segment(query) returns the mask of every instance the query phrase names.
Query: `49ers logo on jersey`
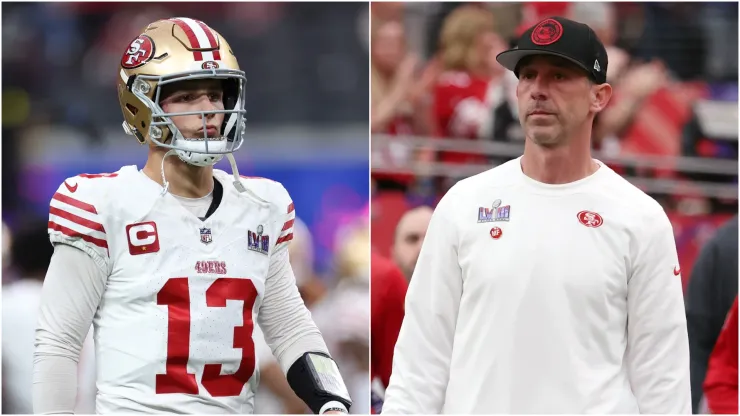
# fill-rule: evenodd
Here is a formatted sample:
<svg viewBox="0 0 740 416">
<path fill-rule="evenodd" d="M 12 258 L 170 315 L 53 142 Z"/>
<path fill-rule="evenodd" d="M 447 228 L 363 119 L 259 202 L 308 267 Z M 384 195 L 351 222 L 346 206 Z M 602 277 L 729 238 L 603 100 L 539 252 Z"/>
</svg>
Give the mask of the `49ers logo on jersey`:
<svg viewBox="0 0 740 416">
<path fill-rule="evenodd" d="M 151 38 L 145 35 L 141 35 L 133 40 L 123 55 L 121 61 L 121 66 L 126 69 L 133 69 L 141 66 L 147 63 L 154 55 L 154 44 Z"/>
<path fill-rule="evenodd" d="M 137 255 L 158 252 L 160 248 L 156 224 L 157 223 L 149 221 L 151 222 L 138 223 L 125 226 L 128 241 L 130 255 Z"/>
</svg>

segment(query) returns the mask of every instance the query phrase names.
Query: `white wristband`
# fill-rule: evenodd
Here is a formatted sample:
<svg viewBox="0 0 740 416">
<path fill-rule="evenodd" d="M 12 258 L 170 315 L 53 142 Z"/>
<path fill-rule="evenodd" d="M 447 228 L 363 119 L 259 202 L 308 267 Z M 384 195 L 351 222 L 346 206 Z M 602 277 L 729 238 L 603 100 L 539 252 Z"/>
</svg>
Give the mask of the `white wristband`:
<svg viewBox="0 0 740 416">
<path fill-rule="evenodd" d="M 348 413 L 348 411 L 345 406 L 341 403 L 337 401 L 329 401 L 320 408 L 319 414 L 323 414 L 327 412 L 328 411 L 340 411 L 344 413 Z"/>
</svg>

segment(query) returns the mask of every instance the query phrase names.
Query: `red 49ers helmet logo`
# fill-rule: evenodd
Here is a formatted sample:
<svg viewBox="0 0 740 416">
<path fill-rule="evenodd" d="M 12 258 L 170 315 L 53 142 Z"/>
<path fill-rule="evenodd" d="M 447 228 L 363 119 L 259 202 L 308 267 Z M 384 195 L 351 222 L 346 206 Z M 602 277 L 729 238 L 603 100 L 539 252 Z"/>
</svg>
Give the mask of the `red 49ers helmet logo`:
<svg viewBox="0 0 740 416">
<path fill-rule="evenodd" d="M 147 63 L 154 55 L 154 44 L 151 38 L 145 35 L 141 35 L 132 41 L 122 57 L 121 62 L 121 66 L 126 69 L 133 69 L 141 66 Z"/>
<path fill-rule="evenodd" d="M 531 39 L 534 44 L 542 46 L 554 43 L 560 39 L 563 33 L 563 27 L 559 22 L 553 19 L 546 19 L 541 22 L 533 29 Z"/>
<path fill-rule="evenodd" d="M 219 68 L 219 64 L 217 62 L 211 61 L 205 61 L 201 66 L 202 69 L 217 69 Z"/>
</svg>

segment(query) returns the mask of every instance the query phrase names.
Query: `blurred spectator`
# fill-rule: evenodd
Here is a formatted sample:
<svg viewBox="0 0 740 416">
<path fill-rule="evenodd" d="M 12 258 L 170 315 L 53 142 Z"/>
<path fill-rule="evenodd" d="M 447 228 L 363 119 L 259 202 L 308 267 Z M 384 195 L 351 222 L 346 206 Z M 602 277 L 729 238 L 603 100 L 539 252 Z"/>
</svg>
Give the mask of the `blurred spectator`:
<svg viewBox="0 0 740 416">
<path fill-rule="evenodd" d="M 407 288 L 407 282 L 400 270 L 392 261 L 373 252 L 372 256 L 371 285 L 371 326 L 370 330 L 372 346 L 371 351 L 371 375 L 373 382 L 372 393 L 372 413 L 380 413 L 385 389 L 388 385 L 391 374 L 393 353 L 404 316 L 404 305 Z"/>
<path fill-rule="evenodd" d="M 372 20 L 377 19 L 381 21 L 394 20 L 401 20 L 404 15 L 404 8 L 405 4 L 402 2 L 373 2 L 371 5 Z"/>
<path fill-rule="evenodd" d="M 571 2 L 529 2 L 522 5 L 521 20 L 516 32 L 513 37 L 518 39 L 526 30 L 545 18 L 556 16 L 566 16 L 570 7 L 575 4 Z"/>
<path fill-rule="evenodd" d="M 486 8 L 476 5 L 463 5 L 454 10 L 445 20 L 441 31 L 438 57 L 443 71 L 439 77 L 434 93 L 434 111 L 436 127 L 443 137 L 468 139 L 519 140 L 523 138 L 518 120 L 515 101 L 517 79 L 496 62 L 496 55 L 506 49 L 507 43 L 496 33 L 493 13 Z M 441 161 L 457 163 L 487 163 L 487 157 L 458 152 L 441 152 L 440 157 Z"/>
<path fill-rule="evenodd" d="M 4 286 L 2 290 L 2 340 L 3 414 L 33 414 L 32 398 L 31 394 L 32 386 L 35 334 L 38 312 L 43 281 L 53 253 L 53 248 L 48 239 L 46 222 L 31 224 L 17 233 L 11 249 L 11 262 L 20 279 Z M 83 348 L 80 366 L 80 377 L 78 381 L 78 401 L 76 411 L 80 413 L 95 413 L 95 388 L 94 361 L 90 333 Z"/>
<path fill-rule="evenodd" d="M 695 413 L 699 411 L 703 392 L 702 388 L 707 371 L 707 364 L 729 311 L 738 294 L 738 217 L 736 216 L 718 229 L 714 236 L 703 247 L 694 265 L 686 294 L 687 319 L 691 359 L 692 406 Z"/>
<path fill-rule="evenodd" d="M 611 80 L 616 79 L 629 64 L 630 57 L 627 51 L 616 45 L 618 34 L 618 24 L 615 4 L 611 3 L 584 3 L 579 2 L 569 4 L 566 10 L 564 11 L 568 18 L 590 26 L 602 42 L 607 50 L 608 62 L 607 79 Z"/>
<path fill-rule="evenodd" d="M 572 3 L 569 8 L 570 18 L 590 26 L 603 42 L 607 52 L 609 63 L 607 77 L 608 82 L 613 85 L 615 91 L 607 108 L 596 117 L 592 139 L 595 147 L 616 153 L 619 149 L 618 138 L 623 135 L 635 115 L 640 109 L 644 100 L 668 82 L 668 73 L 661 61 L 655 61 L 644 63 L 634 62 L 626 51 L 615 44 L 617 39 L 617 25 L 615 7 L 614 3 Z"/>
<path fill-rule="evenodd" d="M 418 56 L 407 51 L 405 32 L 402 19 L 384 20 L 374 17 L 371 23 L 371 88 L 372 92 L 371 121 L 372 132 L 394 135 L 428 135 L 432 133 L 432 127 L 430 100 L 427 94 L 435 75 L 432 68 L 419 74 L 420 61 Z M 404 189 L 413 182 L 413 177 L 406 175 L 382 175 L 375 178 L 378 187 L 384 189 Z M 414 160 L 414 154 L 403 147 L 391 143 L 386 156 L 397 165 L 405 165 Z"/>
<path fill-rule="evenodd" d="M 407 211 L 399 221 L 396 229 L 394 243 L 392 250 L 393 255 L 393 259 L 405 276 L 407 281 L 410 281 L 418 258 L 427 229 L 433 213 L 433 209 L 427 206 L 421 206 Z"/>
<path fill-rule="evenodd" d="M 294 237 L 289 248 L 290 263 L 294 273 L 299 291 L 304 302 L 309 309 L 324 297 L 326 293 L 326 285 L 316 276 L 314 268 L 314 245 L 313 236 L 305 223 L 297 217 L 294 226 Z"/>
<path fill-rule="evenodd" d="M 338 281 L 336 287 L 327 294 L 312 310 L 312 315 L 326 342 L 328 348 L 341 371 L 353 402 L 351 410 L 353 414 L 370 414 L 370 376 L 368 372 L 370 349 L 369 329 L 370 323 L 370 308 L 369 274 L 370 264 L 369 247 L 370 243 L 368 227 L 364 218 L 359 225 L 348 225 L 346 230 L 339 233 L 338 249 L 335 259 Z"/>
<path fill-rule="evenodd" d="M 419 57 L 407 51 L 404 27 L 402 20 L 389 20 L 385 21 L 374 19 L 371 23 L 371 53 L 372 65 L 371 69 L 372 113 L 371 127 L 373 132 L 383 132 L 391 134 L 430 134 L 428 103 L 424 99 L 424 85 L 418 77 Z"/>
<path fill-rule="evenodd" d="M 738 301 L 736 297 L 718 340 L 710 358 L 704 388 L 708 410 L 713 414 L 738 414 Z"/>
</svg>

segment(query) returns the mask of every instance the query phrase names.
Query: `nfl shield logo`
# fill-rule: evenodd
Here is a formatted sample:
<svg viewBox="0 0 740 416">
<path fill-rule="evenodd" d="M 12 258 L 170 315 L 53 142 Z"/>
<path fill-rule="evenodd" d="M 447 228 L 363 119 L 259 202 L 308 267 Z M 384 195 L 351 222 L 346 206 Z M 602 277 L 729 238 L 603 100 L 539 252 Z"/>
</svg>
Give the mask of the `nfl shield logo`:
<svg viewBox="0 0 740 416">
<path fill-rule="evenodd" d="M 208 244 L 212 242 L 212 236 L 211 229 L 209 228 L 201 228 L 200 231 L 201 242 L 204 244 Z"/>
</svg>

